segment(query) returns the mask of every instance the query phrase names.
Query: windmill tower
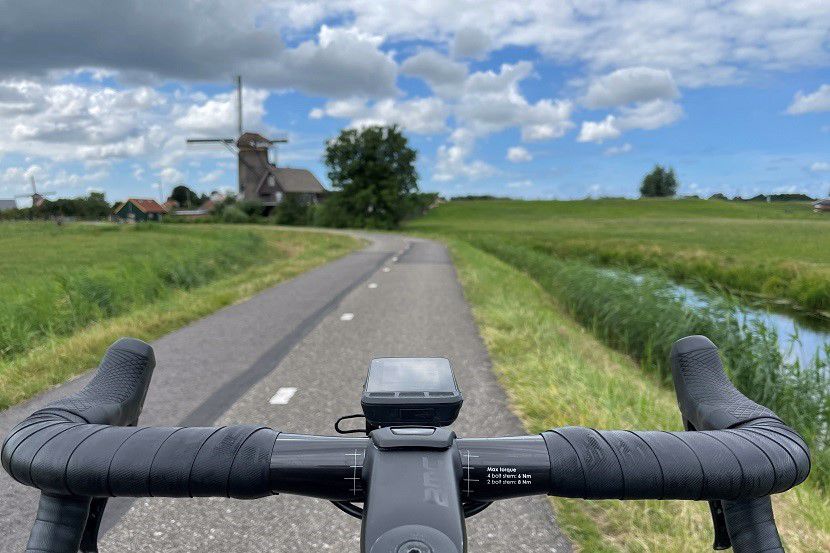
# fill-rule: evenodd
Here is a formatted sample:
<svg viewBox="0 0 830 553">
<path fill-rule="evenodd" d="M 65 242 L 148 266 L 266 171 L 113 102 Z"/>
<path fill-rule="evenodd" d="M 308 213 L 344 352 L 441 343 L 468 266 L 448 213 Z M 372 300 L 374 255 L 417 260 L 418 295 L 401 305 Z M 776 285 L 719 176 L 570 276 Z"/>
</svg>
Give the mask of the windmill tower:
<svg viewBox="0 0 830 553">
<path fill-rule="evenodd" d="M 187 144 L 221 144 L 238 157 L 238 189 L 240 196 L 246 199 L 262 201 L 265 205 L 273 205 L 279 202 L 279 198 L 274 179 L 276 167 L 269 159 L 269 151 L 276 143 L 285 143 L 289 140 L 284 137 L 269 139 L 259 134 L 250 132 L 243 132 L 243 100 L 242 81 L 240 76 L 236 77 L 237 90 L 237 138 L 197 138 L 187 139 Z"/>
<path fill-rule="evenodd" d="M 32 194 L 20 194 L 13 197 L 18 198 L 31 198 L 32 202 L 32 207 L 35 208 L 40 207 L 48 196 L 55 194 L 55 192 L 38 192 L 33 174 L 30 178 L 30 183 L 32 190 Z"/>
</svg>

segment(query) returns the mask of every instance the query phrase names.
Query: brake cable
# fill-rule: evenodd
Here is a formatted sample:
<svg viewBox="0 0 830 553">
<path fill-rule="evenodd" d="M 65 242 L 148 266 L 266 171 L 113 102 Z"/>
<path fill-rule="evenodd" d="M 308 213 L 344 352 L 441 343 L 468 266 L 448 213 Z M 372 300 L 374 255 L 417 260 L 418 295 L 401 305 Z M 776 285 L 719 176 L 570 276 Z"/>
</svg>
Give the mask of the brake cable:
<svg viewBox="0 0 830 553">
<path fill-rule="evenodd" d="M 334 427 L 337 433 L 342 434 L 363 433 L 368 435 L 368 431 L 364 428 L 350 429 L 345 430 L 340 428 L 340 423 L 345 420 L 359 418 L 365 418 L 365 414 L 355 414 L 339 417 L 335 423 Z"/>
</svg>

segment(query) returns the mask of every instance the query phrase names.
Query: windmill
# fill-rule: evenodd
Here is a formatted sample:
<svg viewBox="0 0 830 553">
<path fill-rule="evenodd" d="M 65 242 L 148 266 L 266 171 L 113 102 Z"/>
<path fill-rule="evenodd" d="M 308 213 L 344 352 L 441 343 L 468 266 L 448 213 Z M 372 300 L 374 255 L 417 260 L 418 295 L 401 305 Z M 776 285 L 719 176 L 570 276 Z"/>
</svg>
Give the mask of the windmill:
<svg viewBox="0 0 830 553">
<path fill-rule="evenodd" d="M 276 143 L 285 143 L 289 140 L 284 137 L 270 139 L 256 133 L 243 131 L 243 98 L 241 77 L 237 76 L 236 80 L 237 88 L 237 130 L 238 136 L 234 138 L 192 138 L 185 140 L 189 144 L 220 144 L 238 157 L 238 184 L 239 194 L 246 199 L 258 200 L 267 205 L 274 205 L 280 201 L 275 183 L 276 166 L 269 159 L 269 151 Z"/>
<path fill-rule="evenodd" d="M 30 177 L 30 183 L 32 190 L 32 194 L 20 194 L 13 197 L 18 198 L 31 198 L 33 208 L 40 207 L 48 196 L 55 194 L 55 192 L 43 192 L 39 193 L 37 189 L 35 179 L 32 174 Z"/>
</svg>

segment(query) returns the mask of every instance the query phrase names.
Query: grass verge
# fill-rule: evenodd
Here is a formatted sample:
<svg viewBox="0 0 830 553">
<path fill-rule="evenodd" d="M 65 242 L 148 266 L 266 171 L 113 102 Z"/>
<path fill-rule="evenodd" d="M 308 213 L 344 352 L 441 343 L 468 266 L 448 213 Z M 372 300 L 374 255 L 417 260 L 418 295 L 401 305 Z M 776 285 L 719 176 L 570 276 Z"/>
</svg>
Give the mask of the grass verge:
<svg viewBox="0 0 830 553">
<path fill-rule="evenodd" d="M 248 298 L 257 292 L 348 253 L 359 246 L 360 241 L 344 235 L 304 232 L 288 232 L 262 227 L 249 227 L 245 232 L 255 236 L 261 247 L 256 253 L 259 261 L 231 272 L 231 267 L 225 267 L 224 274 L 207 283 L 185 289 L 175 289 L 161 296 L 155 301 L 116 316 L 91 322 L 69 336 L 48 335 L 22 355 L 0 361 L 0 410 L 26 399 L 51 386 L 58 384 L 95 366 L 108 345 L 121 336 L 128 335 L 147 340 L 151 340 L 226 306 Z M 211 232 L 239 232 L 239 227 L 228 228 L 220 227 Z"/>
<path fill-rule="evenodd" d="M 604 428 L 680 430 L 680 418 L 672 392 L 655 375 L 646 373 L 628 357 L 607 348 L 569 317 L 563 308 L 532 278 L 495 257 L 459 240 L 450 240 L 449 244 L 467 297 L 471 304 L 498 376 L 507 391 L 514 409 L 530 433 L 567 425 L 581 425 Z M 710 547 L 713 532 L 706 503 L 674 501 L 588 501 L 556 499 L 554 503 L 560 524 L 578 547 L 585 551 L 667 551 L 688 552 L 705 550 Z M 775 497 L 776 514 L 782 536 L 789 552 L 811 552 L 830 551 L 830 504 L 821 491 L 809 482 L 796 489 Z"/>
<path fill-rule="evenodd" d="M 0 252 L 4 260 L 0 273 L 0 285 L 4 290 L 4 300 L 0 305 L 0 362 L 24 353 L 44 339 L 69 335 L 92 322 L 124 314 L 168 295 L 171 291 L 191 289 L 259 262 L 266 257 L 264 240 L 260 234 L 249 230 L 208 228 L 179 231 L 158 225 L 103 226 L 73 225 L 67 228 L 44 223 L 0 225 Z"/>
<path fill-rule="evenodd" d="M 652 371 L 666 382 L 670 382 L 671 373 L 668 361 L 671 345 L 684 336 L 702 334 L 711 338 L 719 347 L 728 374 L 739 389 L 750 398 L 769 407 L 802 434 L 813 450 L 813 480 L 830 489 L 830 369 L 825 356 L 818 357 L 808 366 L 785 362 L 779 348 L 776 333 L 758 321 L 750 324 L 725 300 L 702 307 L 690 308 L 679 298 L 666 278 L 659 275 L 651 275 L 636 281 L 626 274 L 606 271 L 580 261 L 566 261 L 523 245 L 502 240 L 476 241 L 472 244 L 528 274 L 564 307 L 570 315 L 612 348 L 632 355 L 646 371 Z"/>
</svg>

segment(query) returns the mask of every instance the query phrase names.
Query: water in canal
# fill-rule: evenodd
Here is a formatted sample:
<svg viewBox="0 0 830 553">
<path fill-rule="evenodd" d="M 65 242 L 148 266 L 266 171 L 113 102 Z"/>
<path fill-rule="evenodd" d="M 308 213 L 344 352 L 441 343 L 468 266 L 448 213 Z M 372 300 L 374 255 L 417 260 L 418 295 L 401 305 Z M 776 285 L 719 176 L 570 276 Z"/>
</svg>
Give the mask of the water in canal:
<svg viewBox="0 0 830 553">
<path fill-rule="evenodd" d="M 803 368 L 819 360 L 828 361 L 828 348 L 830 348 L 830 318 L 810 315 L 781 306 L 769 306 L 760 304 L 746 305 L 735 306 L 735 315 L 745 323 L 760 322 L 767 328 L 776 332 L 781 353 L 785 362 L 790 363 L 797 361 Z M 690 307 L 703 308 L 718 300 L 713 294 L 699 291 L 676 283 L 670 283 L 677 295 Z M 621 276 L 630 276 L 634 282 L 641 282 L 644 276 L 613 269 L 605 269 L 602 271 Z"/>
</svg>

